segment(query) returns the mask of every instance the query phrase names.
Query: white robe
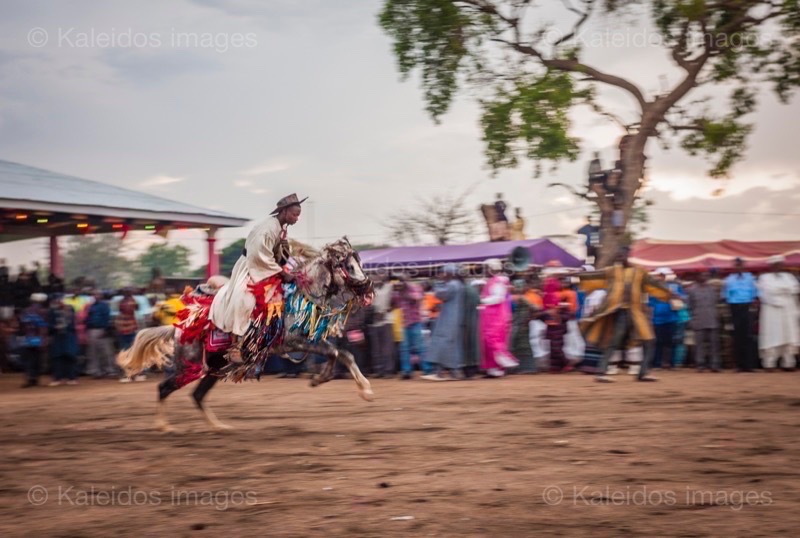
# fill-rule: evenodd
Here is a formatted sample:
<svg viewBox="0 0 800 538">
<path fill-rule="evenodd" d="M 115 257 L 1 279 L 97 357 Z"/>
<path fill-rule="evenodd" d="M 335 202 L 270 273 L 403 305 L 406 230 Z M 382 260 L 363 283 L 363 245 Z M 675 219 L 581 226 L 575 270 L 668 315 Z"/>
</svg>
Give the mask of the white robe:
<svg viewBox="0 0 800 538">
<path fill-rule="evenodd" d="M 758 280 L 759 299 L 761 303 L 760 320 L 759 349 L 767 367 L 773 367 L 775 361 L 779 355 L 794 355 L 800 345 L 800 307 L 798 307 L 798 295 L 800 288 L 797 278 L 786 272 L 779 273 L 766 273 L 760 276 Z"/>
<path fill-rule="evenodd" d="M 240 336 L 244 335 L 249 325 L 252 312 L 255 306 L 255 298 L 247 287 L 279 273 L 283 270 L 275 259 L 274 251 L 281 239 L 281 226 L 276 216 L 271 216 L 257 224 L 250 232 L 245 242 L 246 256 L 241 256 L 234 266 L 230 281 L 218 292 L 213 301 L 210 312 L 210 320 L 220 330 Z"/>
</svg>

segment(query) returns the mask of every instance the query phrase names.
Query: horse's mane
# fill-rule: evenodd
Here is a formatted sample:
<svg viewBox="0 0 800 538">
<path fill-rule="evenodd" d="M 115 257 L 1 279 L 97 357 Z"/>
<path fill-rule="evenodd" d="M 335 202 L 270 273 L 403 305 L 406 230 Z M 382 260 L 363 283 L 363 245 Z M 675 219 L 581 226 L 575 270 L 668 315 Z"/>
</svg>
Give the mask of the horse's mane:
<svg viewBox="0 0 800 538">
<path fill-rule="evenodd" d="M 319 250 L 309 245 L 293 239 L 288 240 L 291 250 L 292 256 L 303 260 L 307 262 L 311 259 L 319 257 L 322 254 Z"/>
<path fill-rule="evenodd" d="M 345 260 L 350 255 L 359 256 L 346 236 L 323 246 L 319 250 L 299 242 L 291 241 L 292 251 L 292 256 L 297 261 L 293 272 L 298 274 L 297 284 L 299 289 L 316 303 L 327 303 L 330 299 L 337 298 L 334 302 L 346 303 L 355 300 L 361 301 L 371 287 L 368 278 L 365 289 L 348 289 L 338 272 L 333 271 L 333 267 Z"/>
</svg>

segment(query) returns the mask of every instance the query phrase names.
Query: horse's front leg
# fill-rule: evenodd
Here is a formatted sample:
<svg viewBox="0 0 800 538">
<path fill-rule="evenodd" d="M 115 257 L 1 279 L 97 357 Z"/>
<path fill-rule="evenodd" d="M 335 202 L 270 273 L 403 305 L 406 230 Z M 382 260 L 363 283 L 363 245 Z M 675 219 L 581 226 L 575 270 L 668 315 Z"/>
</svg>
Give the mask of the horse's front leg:
<svg viewBox="0 0 800 538">
<path fill-rule="evenodd" d="M 371 401 L 375 398 L 369 381 L 361 372 L 352 354 L 348 351 L 334 348 L 338 353 L 337 358 L 342 364 L 348 368 L 359 389 L 359 395 L 367 401 Z"/>
<path fill-rule="evenodd" d="M 363 375 L 357 365 L 353 357 L 349 352 L 339 349 L 326 340 L 315 344 L 299 339 L 291 339 L 284 346 L 284 351 L 296 351 L 313 353 L 325 356 L 328 360 L 323 368 L 319 378 L 312 379 L 312 387 L 328 381 L 332 378 L 335 361 L 337 360 L 347 367 L 356 383 L 358 387 L 360 396 L 367 401 L 373 401 L 374 395 L 370 383 Z"/>
</svg>

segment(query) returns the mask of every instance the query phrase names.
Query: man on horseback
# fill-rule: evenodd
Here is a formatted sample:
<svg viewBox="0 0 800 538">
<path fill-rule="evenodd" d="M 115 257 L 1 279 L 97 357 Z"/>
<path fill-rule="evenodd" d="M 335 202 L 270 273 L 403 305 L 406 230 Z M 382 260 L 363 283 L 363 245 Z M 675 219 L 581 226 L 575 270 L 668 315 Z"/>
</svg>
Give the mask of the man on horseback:
<svg viewBox="0 0 800 538">
<path fill-rule="evenodd" d="M 241 256 L 235 265 L 229 282 L 215 297 L 211 307 L 210 320 L 220 330 L 232 334 L 232 345 L 226 358 L 236 363 L 242 362 L 242 340 L 249 327 L 257 306 L 257 301 L 265 301 L 278 307 L 283 303 L 282 283 L 292 281 L 295 277 L 284 267 L 289 257 L 287 234 L 288 226 L 298 223 L 301 212 L 301 205 L 307 198 L 300 200 L 295 193 L 281 199 L 269 217 L 258 223 L 249 233 Z"/>
<path fill-rule="evenodd" d="M 173 327 L 156 327 L 140 331 L 131 349 L 119 354 L 118 363 L 126 372 L 136 372 L 149 367 L 170 368 L 169 376 L 160 384 L 157 423 L 160 430 L 170 430 L 165 413 L 165 400 L 171 393 L 199 379 L 193 395 L 196 404 L 212 427 L 226 430 L 204 402 L 205 396 L 220 378 L 237 383 L 249 378 L 258 378 L 270 356 L 295 352 L 317 354 L 328 358 L 321 372 L 312 377 L 311 385 L 316 386 L 333 378 L 334 366 L 338 361 L 349 370 L 357 386 L 361 398 L 371 402 L 373 395 L 369 381 L 364 377 L 350 352 L 336 347 L 330 340 L 341 335 L 350 314 L 372 302 L 372 283 L 364 272 L 358 255 L 346 237 L 325 245 L 320 250 L 293 242 L 290 253 L 285 229 L 298 221 L 303 201 L 293 194 L 280 200 L 270 217 L 256 225 L 247 237 L 243 251 L 232 272 L 232 279 L 219 289 L 221 277 L 215 277 L 182 298 L 186 307 L 176 315 L 178 320 Z"/>
</svg>

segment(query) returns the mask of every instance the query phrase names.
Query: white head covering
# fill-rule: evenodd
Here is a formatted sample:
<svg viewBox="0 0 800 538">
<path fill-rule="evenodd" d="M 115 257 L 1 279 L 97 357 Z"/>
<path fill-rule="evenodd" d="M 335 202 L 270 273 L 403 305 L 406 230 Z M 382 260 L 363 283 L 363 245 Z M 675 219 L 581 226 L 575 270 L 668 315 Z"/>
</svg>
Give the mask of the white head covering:
<svg viewBox="0 0 800 538">
<path fill-rule="evenodd" d="M 491 258 L 484 261 L 484 265 L 489 269 L 496 272 L 500 272 L 503 268 L 503 264 L 501 260 L 496 258 Z"/>
<path fill-rule="evenodd" d="M 665 276 L 669 276 L 674 274 L 673 272 L 670 268 L 666 267 L 660 267 L 662 268 L 658 268 L 655 272 L 657 274 Z"/>
<path fill-rule="evenodd" d="M 46 302 L 48 298 L 47 294 L 41 293 L 35 293 L 30 296 L 30 301 L 34 303 L 42 303 Z"/>
<path fill-rule="evenodd" d="M 218 290 L 228 283 L 229 278 L 222 275 L 214 275 L 209 278 L 206 285 L 210 288 Z"/>
<path fill-rule="evenodd" d="M 785 257 L 781 255 L 776 255 L 769 257 L 767 261 L 771 265 L 777 264 L 786 262 L 785 261 Z"/>
</svg>

